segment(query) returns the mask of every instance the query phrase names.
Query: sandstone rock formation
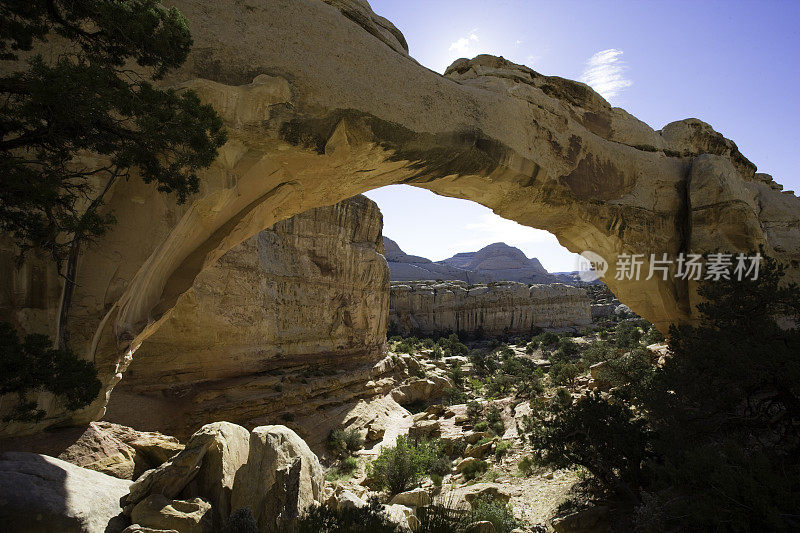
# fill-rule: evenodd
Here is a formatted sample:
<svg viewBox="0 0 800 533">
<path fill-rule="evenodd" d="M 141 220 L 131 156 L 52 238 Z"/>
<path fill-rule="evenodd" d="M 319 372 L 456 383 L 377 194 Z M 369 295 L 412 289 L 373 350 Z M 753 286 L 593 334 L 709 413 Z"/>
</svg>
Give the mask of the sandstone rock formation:
<svg viewBox="0 0 800 533">
<path fill-rule="evenodd" d="M 61 453 L 58 458 L 79 466 L 107 474 L 122 479 L 135 479 L 146 470 L 157 467 L 184 448 L 176 438 L 153 432 L 140 432 L 128 427 L 106 422 L 92 422 L 79 438 Z"/>
<path fill-rule="evenodd" d="M 405 254 L 397 243 L 383 236 L 385 254 L 390 270 L 391 281 L 442 280 L 457 280 L 469 283 L 485 283 L 503 281 L 512 281 L 544 284 L 559 281 L 556 277 L 549 274 L 536 258 L 528 258 L 520 249 L 501 243 L 491 244 L 476 252 L 462 252 L 442 261 L 434 262 L 426 258 Z"/>
<path fill-rule="evenodd" d="M 130 523 L 122 514 L 120 499 L 128 492 L 131 482 L 79 467 L 67 462 L 47 456 L 24 452 L 8 452 L 0 455 L 0 521 L 3 531 L 41 533 L 65 532 L 74 533 L 119 533 Z"/>
<path fill-rule="evenodd" d="M 251 432 L 240 426 L 225 421 L 206 425 L 191 437 L 184 450 L 159 468 L 149 472 L 130 486 L 129 494 L 124 498 L 125 511 L 135 518 L 139 509 L 151 516 L 164 514 L 160 510 L 179 495 L 185 499 L 199 498 L 211 505 L 214 530 L 219 530 L 233 511 L 245 507 L 249 508 L 259 525 L 259 531 L 283 530 L 310 505 L 322 502 L 323 471 L 316 456 L 294 432 L 284 426 L 265 426 L 256 428 Z M 198 503 L 190 514 L 196 517 L 203 506 Z M 162 496 L 156 501 L 151 501 L 154 495 Z M 198 528 L 204 527 L 198 519 Z M 142 508 L 142 502 L 149 502 Z"/>
<path fill-rule="evenodd" d="M 414 331 L 430 334 L 450 331 L 474 334 L 481 331 L 487 335 L 516 334 L 530 333 L 535 327 L 561 329 L 582 327 L 591 324 L 590 302 L 584 290 L 562 284 L 542 285 L 528 285 L 514 282 L 494 283 L 486 285 L 470 285 L 460 282 L 393 282 L 391 288 L 390 313 L 389 319 L 392 327 L 406 333 Z"/>
<path fill-rule="evenodd" d="M 223 115 L 230 136 L 217 161 L 201 175 L 201 192 L 182 206 L 136 179 L 119 183 L 105 199 L 120 223 L 80 257 L 76 292 L 70 314 L 70 337 L 74 347 L 97 366 L 104 388 L 94 405 L 70 415 L 44 395 L 39 402 L 48 414 L 40 423 L 4 426 L 3 433 L 36 431 L 55 423 L 100 419 L 112 390 L 143 342 L 170 318 L 180 297 L 192 288 L 196 277 L 232 248 L 276 222 L 315 207 L 331 205 L 361 192 L 388 184 L 405 183 L 481 203 L 505 218 L 552 232 L 571 251 L 593 250 L 607 259 L 613 273 L 619 253 L 668 254 L 721 250 L 750 251 L 763 244 L 767 252 L 790 264 L 790 279 L 800 280 L 800 201 L 755 170 L 734 144 L 697 119 L 679 121 L 656 131 L 621 109 L 613 108 L 587 85 L 540 73 L 490 55 L 456 61 L 442 77 L 411 59 L 399 31 L 360 0 L 301 0 L 285 2 L 168 0 L 187 17 L 195 46 L 186 64 L 163 80 L 166 85 L 193 89 Z M 28 330 L 47 330 L 57 312 L 60 281 L 41 259 L 33 258 L 18 271 L 8 262 L 2 268 L 0 317 Z M 696 299 L 695 284 L 679 280 L 642 279 L 631 281 L 606 280 L 620 300 L 663 330 L 672 322 L 692 321 Z M 31 283 L 35 273 L 45 283 Z"/>
<path fill-rule="evenodd" d="M 220 419 L 252 426 L 274 421 L 286 411 L 298 416 L 311 407 L 299 407 L 321 393 L 307 380 L 324 369 L 335 371 L 350 368 L 355 378 L 383 357 L 388 305 L 388 273 L 381 241 L 382 218 L 376 204 L 362 195 L 331 206 L 314 209 L 279 223 L 234 248 L 197 278 L 192 288 L 180 297 L 168 320 L 140 347 L 122 382 L 118 385 L 107 418 L 133 426 L 186 436 L 203 424 Z M 305 374 L 305 383 L 284 382 L 288 370 Z M 342 382 L 327 385 L 325 393 L 344 387 Z M 284 386 L 291 396 L 281 401 Z"/>
<path fill-rule="evenodd" d="M 479 282 L 504 281 L 513 281 L 532 284 L 543 284 L 550 283 L 555 281 L 536 258 L 529 258 L 519 249 L 501 242 L 491 244 L 475 252 L 462 252 L 442 261 L 443 263 L 476 273 L 485 278 Z"/>
</svg>

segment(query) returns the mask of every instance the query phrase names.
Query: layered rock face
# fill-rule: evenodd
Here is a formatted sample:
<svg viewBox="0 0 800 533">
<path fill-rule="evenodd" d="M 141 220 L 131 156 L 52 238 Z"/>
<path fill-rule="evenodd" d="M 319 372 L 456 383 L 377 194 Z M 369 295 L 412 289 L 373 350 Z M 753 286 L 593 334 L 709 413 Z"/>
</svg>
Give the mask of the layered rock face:
<svg viewBox="0 0 800 533">
<path fill-rule="evenodd" d="M 530 333 L 535 327 L 558 329 L 583 327 L 591 323 L 590 302 L 584 290 L 560 284 L 544 285 L 529 285 L 513 282 L 504 282 L 485 285 L 470 285 L 458 282 L 393 282 L 391 289 L 390 312 L 390 324 L 404 332 L 436 333 L 450 331 L 474 334 L 479 331 L 489 335 Z"/>
<path fill-rule="evenodd" d="M 96 364 L 104 388 L 95 403 L 78 413 L 65 413 L 56 402 L 39 401 L 48 414 L 37 424 L 3 427 L 2 432 L 36 431 L 55 423 L 88 421 L 102 416 L 108 398 L 141 344 L 169 319 L 181 296 L 192 289 L 196 277 L 231 249 L 275 223 L 312 208 L 331 205 L 372 188 L 399 183 L 413 184 L 444 195 L 477 201 L 507 219 L 552 232 L 572 252 L 591 250 L 606 258 L 613 273 L 619 254 L 668 254 L 756 250 L 759 246 L 789 265 L 789 279 L 800 281 L 800 201 L 762 174 L 728 140 L 698 119 L 681 120 L 656 131 L 621 109 L 614 108 L 585 84 L 539 73 L 498 57 L 484 55 L 456 61 L 442 76 L 413 61 L 399 31 L 361 0 L 300 0 L 285 2 L 170 0 L 186 17 L 195 45 L 186 63 L 160 82 L 174 87 L 192 88 L 224 117 L 229 139 L 212 166 L 200 174 L 200 191 L 183 206 L 135 178 L 117 184 L 105 199 L 119 223 L 80 257 L 69 327 L 72 346 Z M 621 301 L 665 331 L 670 323 L 694 320 L 697 288 L 692 281 L 641 277 L 637 280 L 606 280 Z M 26 294 L 41 287 L 21 279 L 10 298 L 3 285 L 0 319 L 8 317 L 28 329 L 47 330 L 59 306 L 58 278 L 46 269 L 39 269 L 54 285 L 33 299 Z M 45 53 L 58 53 L 53 43 Z"/>
<path fill-rule="evenodd" d="M 556 277 L 549 274 L 536 258 L 528 258 L 520 249 L 501 243 L 493 243 L 476 252 L 462 252 L 442 261 L 434 262 L 426 258 L 405 254 L 397 243 L 384 236 L 385 256 L 388 262 L 392 281 L 439 280 L 456 280 L 471 283 L 486 283 L 502 281 L 515 281 L 525 283 L 553 283 L 557 281 Z"/>
<path fill-rule="evenodd" d="M 381 239 L 382 217 L 376 204 L 362 195 L 331 206 L 314 209 L 277 224 L 235 247 L 197 278 L 192 288 L 180 297 L 168 320 L 142 344 L 119 387 L 106 418 L 129 425 L 186 435 L 204 423 L 221 419 L 243 424 L 258 416 L 261 421 L 280 411 L 283 402 L 275 401 L 282 389 L 280 372 L 311 370 L 370 367 L 383 356 L 388 307 L 389 279 Z M 295 403 L 308 399 L 311 387 L 284 385 Z"/>
</svg>

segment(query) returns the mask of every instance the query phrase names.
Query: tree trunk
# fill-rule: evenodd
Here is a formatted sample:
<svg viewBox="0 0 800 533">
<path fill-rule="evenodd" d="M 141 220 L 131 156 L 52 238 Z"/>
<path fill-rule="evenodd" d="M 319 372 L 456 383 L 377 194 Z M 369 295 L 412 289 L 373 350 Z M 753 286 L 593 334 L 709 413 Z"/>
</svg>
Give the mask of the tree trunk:
<svg viewBox="0 0 800 533">
<path fill-rule="evenodd" d="M 67 330 L 69 311 L 76 284 L 77 267 L 81 241 L 75 238 L 71 246 L 69 255 L 67 259 L 64 277 L 64 287 L 62 295 L 57 326 L 57 349 L 66 349 L 69 339 L 68 328 Z"/>
</svg>

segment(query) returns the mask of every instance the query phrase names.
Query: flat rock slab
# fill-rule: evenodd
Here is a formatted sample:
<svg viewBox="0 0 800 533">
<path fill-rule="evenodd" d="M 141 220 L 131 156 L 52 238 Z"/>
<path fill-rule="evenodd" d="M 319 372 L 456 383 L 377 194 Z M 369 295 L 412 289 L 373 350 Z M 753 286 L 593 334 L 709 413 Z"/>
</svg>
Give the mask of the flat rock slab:
<svg viewBox="0 0 800 533">
<path fill-rule="evenodd" d="M 26 452 L 8 452 L 0 455 L 0 521 L 4 531 L 32 533 L 120 533 L 131 523 L 123 514 L 119 499 L 128 493 L 131 482 L 80 467 L 52 457 Z"/>
</svg>

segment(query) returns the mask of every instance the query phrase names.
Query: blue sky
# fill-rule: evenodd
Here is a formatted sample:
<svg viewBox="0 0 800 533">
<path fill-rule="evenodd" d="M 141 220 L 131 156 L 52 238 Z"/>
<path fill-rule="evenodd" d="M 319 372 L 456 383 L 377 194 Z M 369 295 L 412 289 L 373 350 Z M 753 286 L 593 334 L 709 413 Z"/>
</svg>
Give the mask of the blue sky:
<svg viewBox="0 0 800 533">
<path fill-rule="evenodd" d="M 800 1 L 638 1 L 632 2 L 568 1 L 370 0 L 374 11 L 392 21 L 405 34 L 412 56 L 423 65 L 441 73 L 455 59 L 489 52 L 528 66 L 541 73 L 586 81 L 616 106 L 622 107 L 657 130 L 673 120 L 695 117 L 710 123 L 715 129 L 736 142 L 743 154 L 790 190 L 800 191 L 800 137 L 797 124 L 800 114 Z M 406 252 L 439 259 L 501 240 L 523 249 L 530 256 L 537 256 L 550 271 L 573 270 L 574 258 L 549 234 L 502 220 L 486 208 L 470 202 L 439 197 L 427 191 L 405 186 L 393 186 L 368 193 L 384 213 L 384 234 L 396 240 Z"/>
</svg>

